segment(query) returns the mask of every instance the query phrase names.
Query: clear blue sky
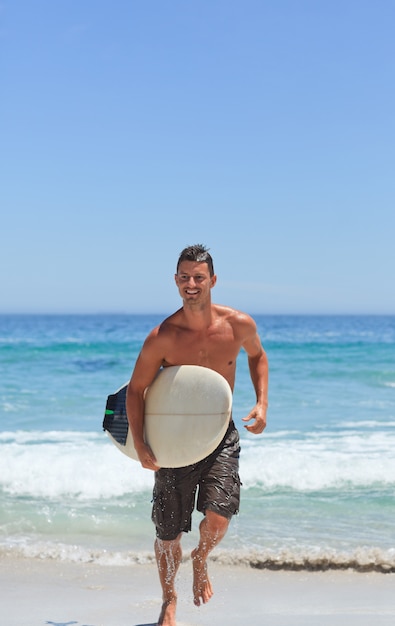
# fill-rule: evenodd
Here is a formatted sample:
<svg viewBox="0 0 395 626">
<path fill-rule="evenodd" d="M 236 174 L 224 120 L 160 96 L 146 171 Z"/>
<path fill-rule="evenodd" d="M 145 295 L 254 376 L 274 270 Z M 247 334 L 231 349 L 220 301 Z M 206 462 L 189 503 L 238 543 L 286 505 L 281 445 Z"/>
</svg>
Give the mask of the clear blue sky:
<svg viewBox="0 0 395 626">
<path fill-rule="evenodd" d="M 171 312 L 181 304 L 173 280 L 177 256 L 184 246 L 202 242 L 211 248 L 218 280 L 212 299 L 252 313 L 395 313 L 395 1 L 386 0 L 0 0 L 1 99 L 1 181 L 0 312 Z"/>
</svg>

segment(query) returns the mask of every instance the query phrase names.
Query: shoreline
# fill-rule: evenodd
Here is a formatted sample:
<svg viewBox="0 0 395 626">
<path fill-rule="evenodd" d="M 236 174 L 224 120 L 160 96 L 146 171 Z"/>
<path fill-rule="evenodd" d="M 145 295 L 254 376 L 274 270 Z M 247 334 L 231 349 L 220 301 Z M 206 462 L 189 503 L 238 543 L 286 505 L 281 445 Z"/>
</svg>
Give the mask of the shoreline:
<svg viewBox="0 0 395 626">
<path fill-rule="evenodd" d="M 178 596 L 177 626 L 221 626 L 226 622 L 227 626 L 240 626 L 241 622 L 253 626 L 315 626 L 351 626 L 392 625 L 395 620 L 394 573 L 363 573 L 350 570 L 332 570 L 324 572 L 298 571 L 276 571 L 239 565 L 219 564 L 212 557 L 209 561 L 209 571 L 215 594 L 207 605 L 200 607 L 193 606 L 191 562 L 187 559 L 182 563 L 177 580 Z M 139 564 L 123 566 L 105 566 L 93 563 L 77 563 L 4 556 L 0 560 L 0 578 L 3 600 L 3 614 L 6 618 L 5 626 L 101 626 L 155 626 L 161 608 L 160 587 L 155 564 Z"/>
<path fill-rule="evenodd" d="M 209 561 L 219 566 L 240 567 L 254 570 L 292 572 L 304 572 L 353 571 L 357 573 L 368 573 L 395 574 L 395 555 L 393 549 L 385 550 L 375 547 L 363 547 L 346 552 L 337 551 L 330 548 L 293 551 L 285 548 L 274 551 L 270 549 L 262 550 L 255 548 L 242 550 L 235 548 L 218 547 L 209 557 Z M 3 558 L 16 559 L 36 559 L 42 561 L 58 561 L 62 563 L 89 564 L 105 567 L 128 567 L 155 564 L 154 548 L 146 546 L 144 550 L 104 548 L 103 545 L 92 546 L 54 541 L 43 540 L 24 545 L 16 542 L 0 545 L 0 563 Z M 190 562 L 190 553 L 196 544 L 198 538 L 192 535 L 184 539 L 182 563 Z"/>
</svg>

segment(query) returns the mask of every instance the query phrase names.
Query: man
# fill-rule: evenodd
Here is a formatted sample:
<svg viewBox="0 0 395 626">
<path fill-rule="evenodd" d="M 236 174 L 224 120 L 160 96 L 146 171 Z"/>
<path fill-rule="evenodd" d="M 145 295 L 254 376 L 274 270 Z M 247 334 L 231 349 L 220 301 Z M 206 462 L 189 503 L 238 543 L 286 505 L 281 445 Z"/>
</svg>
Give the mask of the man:
<svg viewBox="0 0 395 626">
<path fill-rule="evenodd" d="M 155 471 L 154 501 L 152 518 L 156 526 L 155 552 L 163 595 L 163 602 L 158 626 L 175 626 L 176 602 L 175 578 L 182 557 L 181 542 L 182 533 L 190 530 L 196 490 L 199 486 L 197 509 L 205 515 L 200 526 L 199 545 L 192 551 L 194 602 L 196 606 L 209 601 L 213 592 L 207 572 L 207 558 L 212 549 L 219 543 L 226 533 L 231 517 L 239 511 L 240 482 L 238 474 L 239 440 L 238 433 L 232 420 L 222 443 L 212 455 L 192 466 L 170 470 L 158 467 L 152 450 L 145 444 L 143 436 L 144 410 L 144 393 L 161 367 L 190 364 L 207 367 L 219 372 L 234 390 L 236 359 L 241 347 L 247 352 L 250 373 L 257 400 L 255 407 L 243 420 L 251 424 L 244 426 L 250 433 L 261 434 L 266 425 L 268 382 L 268 363 L 258 335 L 255 322 L 250 316 L 228 307 L 212 304 L 211 291 L 217 281 L 211 256 L 203 245 L 195 245 L 184 249 L 179 257 L 175 279 L 183 303 L 181 308 L 165 320 L 148 335 L 138 358 L 128 387 L 127 400 L 127 412 L 136 450 L 143 467 Z M 214 481 L 217 476 L 223 477 L 220 487 Z"/>
</svg>

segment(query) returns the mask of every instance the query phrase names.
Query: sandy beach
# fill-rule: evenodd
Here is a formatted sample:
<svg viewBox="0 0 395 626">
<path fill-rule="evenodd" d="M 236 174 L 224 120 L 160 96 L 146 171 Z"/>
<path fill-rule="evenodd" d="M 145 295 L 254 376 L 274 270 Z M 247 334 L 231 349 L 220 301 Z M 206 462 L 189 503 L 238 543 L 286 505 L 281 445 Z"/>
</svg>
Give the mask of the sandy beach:
<svg viewBox="0 0 395 626">
<path fill-rule="evenodd" d="M 293 572 L 257 570 L 243 566 L 226 566 L 211 562 L 209 566 L 215 594 L 208 605 L 196 608 L 192 603 L 190 562 L 184 562 L 181 567 L 178 579 L 179 602 L 177 626 L 237 626 L 244 624 L 250 626 L 340 626 L 357 624 L 361 626 L 393 625 L 395 621 L 395 574 L 359 573 L 353 571 Z M 0 561 L 0 572 L 2 604 L 2 625 L 11 626 L 154 626 L 160 610 L 160 590 L 155 564 L 115 567 L 33 559 L 5 557 Z"/>
</svg>

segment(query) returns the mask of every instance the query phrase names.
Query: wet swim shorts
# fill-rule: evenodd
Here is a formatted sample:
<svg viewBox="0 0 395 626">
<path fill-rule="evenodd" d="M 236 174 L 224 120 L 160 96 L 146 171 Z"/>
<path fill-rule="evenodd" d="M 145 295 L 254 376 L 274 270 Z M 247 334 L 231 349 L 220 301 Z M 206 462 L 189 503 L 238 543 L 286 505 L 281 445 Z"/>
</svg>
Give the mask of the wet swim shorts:
<svg viewBox="0 0 395 626">
<path fill-rule="evenodd" d="M 163 468 L 155 473 L 155 482 L 153 496 L 152 520 L 156 527 L 156 534 L 159 539 L 166 540 L 173 540 L 182 532 L 187 532 L 191 530 L 192 513 L 195 506 L 195 497 L 198 489 L 197 510 L 203 513 L 207 510 L 211 510 L 228 519 L 238 513 L 240 498 L 240 480 L 238 471 L 240 447 L 239 442 L 239 434 L 232 420 L 222 442 L 213 453 L 198 463 L 186 467 L 171 469 Z"/>
</svg>

